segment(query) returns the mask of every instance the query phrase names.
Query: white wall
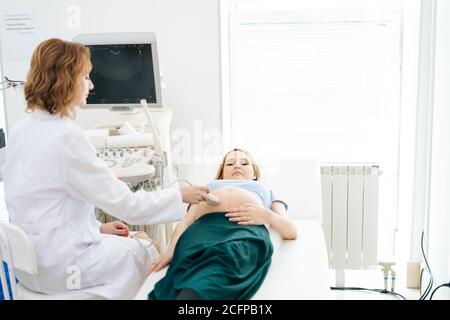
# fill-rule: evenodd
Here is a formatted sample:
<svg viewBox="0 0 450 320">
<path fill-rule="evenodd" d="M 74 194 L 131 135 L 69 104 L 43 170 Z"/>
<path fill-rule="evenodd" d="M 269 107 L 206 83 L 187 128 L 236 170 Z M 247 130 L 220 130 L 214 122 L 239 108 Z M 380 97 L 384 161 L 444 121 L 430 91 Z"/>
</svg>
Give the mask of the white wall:
<svg viewBox="0 0 450 320">
<path fill-rule="evenodd" d="M 191 135 L 203 135 L 207 129 L 221 130 L 220 65 L 219 42 L 219 0 L 129 0 L 125 2 L 108 0 L 23 0 L 19 2 L 14 0 L 0 0 L 0 16 L 5 13 L 29 13 L 35 20 L 36 32 L 31 40 L 25 37 L 10 38 L 4 36 L 1 40 L 4 74 L 12 78 L 25 79 L 32 51 L 39 42 L 50 37 L 57 37 L 69 40 L 79 33 L 122 32 L 155 32 L 157 36 L 160 65 L 164 73 L 166 87 L 163 91 L 163 105 L 174 110 L 172 129 L 188 129 Z M 9 128 L 25 115 L 23 98 L 18 91 L 8 90 L 6 94 L 7 124 Z M 80 124 L 92 122 L 92 117 L 99 114 L 84 110 L 78 114 Z M 202 150 L 197 140 L 197 148 L 191 152 L 199 154 Z M 11 50 L 18 50 L 12 59 Z M 78 9 L 80 19 L 76 20 Z"/>
<path fill-rule="evenodd" d="M 436 48 L 434 95 L 433 133 L 432 152 L 430 210 L 428 228 L 428 252 L 430 268 L 433 274 L 435 286 L 450 281 L 450 124 L 450 4 L 449 0 L 438 0 L 437 5 Z M 450 299 L 450 288 L 444 288 L 439 290 L 433 298 Z"/>
<path fill-rule="evenodd" d="M 414 167 L 414 157 L 415 149 L 414 140 L 416 127 L 416 115 L 418 76 L 419 36 L 420 22 L 420 0 L 407 0 L 404 4 L 403 27 L 402 77 L 401 117 L 400 132 L 399 187 L 398 220 L 396 221 L 397 233 L 395 239 L 395 255 L 396 261 L 408 261 L 410 257 L 411 245 L 411 218 L 413 205 Z M 399 276 L 403 277 L 403 271 Z"/>
</svg>

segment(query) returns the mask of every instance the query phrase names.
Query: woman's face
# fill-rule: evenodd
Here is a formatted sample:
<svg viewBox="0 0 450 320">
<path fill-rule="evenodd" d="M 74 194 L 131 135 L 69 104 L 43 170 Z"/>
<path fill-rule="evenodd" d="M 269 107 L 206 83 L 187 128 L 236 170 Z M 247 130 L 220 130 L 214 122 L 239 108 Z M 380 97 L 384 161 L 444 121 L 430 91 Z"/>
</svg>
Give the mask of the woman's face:
<svg viewBox="0 0 450 320">
<path fill-rule="evenodd" d="M 251 159 L 247 154 L 241 151 L 231 151 L 225 159 L 223 170 L 223 179 L 247 180 L 251 180 L 256 179 Z"/>
<path fill-rule="evenodd" d="M 77 105 L 81 107 L 82 106 L 86 105 L 89 92 L 91 90 L 95 87 L 94 86 L 89 76 L 89 71 L 87 74 L 83 74 L 81 80 L 81 94 L 77 102 L 78 102 Z"/>
</svg>

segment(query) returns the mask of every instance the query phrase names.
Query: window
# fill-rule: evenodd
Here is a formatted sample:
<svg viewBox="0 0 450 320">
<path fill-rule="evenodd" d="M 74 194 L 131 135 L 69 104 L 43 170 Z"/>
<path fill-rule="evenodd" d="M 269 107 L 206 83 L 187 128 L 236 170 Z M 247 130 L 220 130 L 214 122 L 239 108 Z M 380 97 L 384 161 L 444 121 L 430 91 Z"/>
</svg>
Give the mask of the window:
<svg viewBox="0 0 450 320">
<path fill-rule="evenodd" d="M 380 195 L 379 216 L 384 234 L 380 238 L 380 252 L 386 252 L 392 249 L 398 197 L 399 148 L 401 115 L 402 1 L 363 0 L 353 1 L 248 1 L 230 0 L 222 3 L 223 57 L 223 110 L 225 147 L 243 146 L 262 158 L 274 153 L 283 156 L 297 156 L 312 154 L 319 156 L 321 162 L 368 162 L 378 164 L 383 174 L 380 180 Z"/>
</svg>

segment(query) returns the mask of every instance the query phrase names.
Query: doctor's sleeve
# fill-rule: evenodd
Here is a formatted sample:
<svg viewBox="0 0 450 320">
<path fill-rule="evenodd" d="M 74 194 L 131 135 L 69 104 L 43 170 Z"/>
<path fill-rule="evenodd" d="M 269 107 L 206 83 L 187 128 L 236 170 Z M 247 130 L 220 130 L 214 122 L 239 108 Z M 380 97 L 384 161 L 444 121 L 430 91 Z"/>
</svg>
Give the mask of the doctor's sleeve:
<svg viewBox="0 0 450 320">
<path fill-rule="evenodd" d="M 133 193 L 124 182 L 120 181 L 102 160 L 98 159 L 94 148 L 82 130 L 77 131 L 69 137 L 63 147 L 62 159 L 63 163 L 63 174 L 64 184 L 68 193 L 75 198 L 84 201 L 101 209 L 109 214 L 130 224 L 146 224 L 167 223 L 180 220 L 185 211 L 185 207 L 182 201 L 181 194 L 178 189 L 167 189 L 159 191 L 149 192 L 141 190 Z"/>
</svg>

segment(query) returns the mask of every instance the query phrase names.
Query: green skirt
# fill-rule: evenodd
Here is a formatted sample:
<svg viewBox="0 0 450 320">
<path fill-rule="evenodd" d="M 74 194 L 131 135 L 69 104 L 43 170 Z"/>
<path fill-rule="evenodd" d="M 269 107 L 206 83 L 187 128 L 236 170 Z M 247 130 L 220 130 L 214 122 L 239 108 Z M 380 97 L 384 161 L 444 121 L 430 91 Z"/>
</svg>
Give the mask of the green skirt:
<svg viewBox="0 0 450 320">
<path fill-rule="evenodd" d="M 215 212 L 207 214 L 196 221 L 188 227 L 179 239 L 174 254 L 172 262 L 169 267 L 166 276 L 158 282 L 148 296 L 149 299 L 174 300 L 182 289 L 192 289 L 204 300 L 243 300 L 250 299 L 256 292 L 261 285 L 270 267 L 273 250 L 268 231 L 264 225 L 250 226 L 243 226 L 229 220 L 225 216 L 226 212 Z"/>
</svg>

